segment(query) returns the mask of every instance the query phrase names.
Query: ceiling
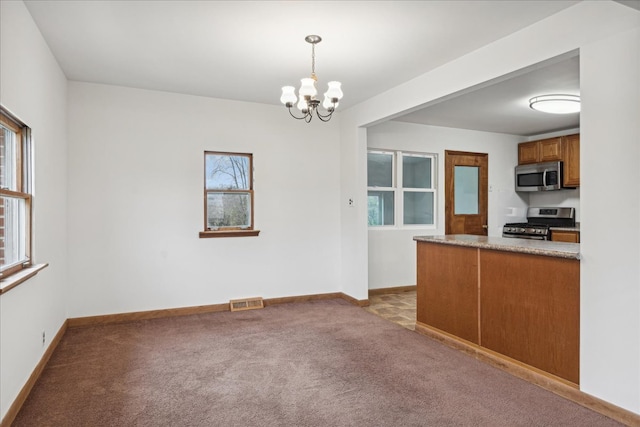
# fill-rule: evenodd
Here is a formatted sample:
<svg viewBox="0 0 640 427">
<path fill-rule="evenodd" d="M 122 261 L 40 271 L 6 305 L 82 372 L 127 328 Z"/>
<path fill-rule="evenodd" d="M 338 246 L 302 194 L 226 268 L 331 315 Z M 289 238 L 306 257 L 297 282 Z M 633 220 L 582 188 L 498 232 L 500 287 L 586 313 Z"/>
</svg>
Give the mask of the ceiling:
<svg viewBox="0 0 640 427">
<path fill-rule="evenodd" d="M 304 36 L 317 33 L 324 39 L 316 48 L 316 72 L 321 94 L 329 80 L 341 80 L 345 95 L 340 105 L 341 110 L 355 105 L 452 60 L 517 31 L 579 2 L 575 0 L 423 1 L 55 1 L 24 1 L 68 79 L 242 101 L 279 105 L 280 87 L 287 85 L 299 86 L 299 78 L 307 77 L 311 70 L 311 49 Z M 550 122 L 551 117 L 522 120 L 524 112 L 531 116 L 532 111 L 518 105 L 525 97 L 551 90 L 578 94 L 578 61 L 576 56 L 538 70 L 459 96 L 396 120 L 527 135 L 569 126 L 562 122 Z"/>
<path fill-rule="evenodd" d="M 522 70 L 510 76 L 505 76 L 497 82 L 488 82 L 477 88 L 472 88 L 461 94 L 453 94 L 446 99 L 397 118 L 394 120 L 406 122 L 528 136 L 570 129 L 579 128 L 579 113 L 561 115 L 544 113 L 533 110 L 529 107 L 529 99 L 537 95 L 552 94 L 580 95 L 579 74 L 579 58 L 575 52 L 567 58 L 557 58 L 535 66 L 528 70 Z"/>
</svg>

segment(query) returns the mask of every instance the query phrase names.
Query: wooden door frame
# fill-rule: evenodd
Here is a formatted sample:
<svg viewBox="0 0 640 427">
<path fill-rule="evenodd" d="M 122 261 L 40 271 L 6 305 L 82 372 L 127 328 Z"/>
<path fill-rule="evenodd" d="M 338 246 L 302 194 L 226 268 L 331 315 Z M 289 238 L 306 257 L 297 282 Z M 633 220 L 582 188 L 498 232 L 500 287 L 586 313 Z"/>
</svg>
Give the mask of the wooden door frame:
<svg viewBox="0 0 640 427">
<path fill-rule="evenodd" d="M 454 203 L 447 203 L 448 200 L 454 201 L 454 196 L 453 175 L 449 172 L 453 170 L 452 165 L 452 156 L 467 156 L 482 157 L 486 158 L 487 166 L 485 170 L 480 169 L 483 176 L 479 177 L 481 183 L 486 177 L 487 187 L 480 186 L 480 192 L 479 196 L 480 210 L 483 205 L 486 207 L 487 215 L 486 222 L 488 222 L 488 153 L 469 152 L 465 151 L 445 150 L 445 192 L 444 196 L 445 206 L 445 234 L 452 234 L 452 224 L 450 220 L 453 216 Z M 488 235 L 488 229 L 485 229 L 485 235 Z"/>
</svg>

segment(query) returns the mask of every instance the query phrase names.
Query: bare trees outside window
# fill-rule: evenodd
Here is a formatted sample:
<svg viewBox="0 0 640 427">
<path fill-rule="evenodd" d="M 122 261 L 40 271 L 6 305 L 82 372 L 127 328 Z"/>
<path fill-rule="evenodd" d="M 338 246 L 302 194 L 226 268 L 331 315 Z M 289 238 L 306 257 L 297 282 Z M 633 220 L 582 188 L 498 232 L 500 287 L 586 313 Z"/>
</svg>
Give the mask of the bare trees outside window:
<svg viewBox="0 0 640 427">
<path fill-rule="evenodd" d="M 221 232 L 253 230 L 253 174 L 252 154 L 215 152 L 206 151 L 205 158 L 205 230 L 209 232 Z M 225 236 L 233 235 L 224 232 Z"/>
</svg>

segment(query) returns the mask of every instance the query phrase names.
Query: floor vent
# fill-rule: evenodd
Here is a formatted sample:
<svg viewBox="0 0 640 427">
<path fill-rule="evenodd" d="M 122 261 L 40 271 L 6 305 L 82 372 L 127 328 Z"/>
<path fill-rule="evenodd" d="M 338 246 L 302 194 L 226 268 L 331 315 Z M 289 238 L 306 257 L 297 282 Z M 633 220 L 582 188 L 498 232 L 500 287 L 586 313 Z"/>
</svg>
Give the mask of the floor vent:
<svg viewBox="0 0 640 427">
<path fill-rule="evenodd" d="M 252 298 L 234 300 L 230 300 L 230 309 L 233 313 L 233 311 L 238 311 L 263 308 L 264 306 L 262 297 L 256 297 Z"/>
</svg>

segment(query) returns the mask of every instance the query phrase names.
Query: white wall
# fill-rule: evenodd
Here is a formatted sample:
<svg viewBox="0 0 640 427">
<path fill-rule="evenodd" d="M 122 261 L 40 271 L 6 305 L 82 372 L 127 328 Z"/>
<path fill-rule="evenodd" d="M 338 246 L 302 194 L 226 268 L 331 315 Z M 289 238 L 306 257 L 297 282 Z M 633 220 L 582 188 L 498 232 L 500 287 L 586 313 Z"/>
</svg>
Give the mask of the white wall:
<svg viewBox="0 0 640 427">
<path fill-rule="evenodd" d="M 340 113 L 340 165 L 341 187 L 340 193 L 341 201 L 341 253 L 342 257 L 341 270 L 341 285 L 343 292 L 359 300 L 368 300 L 368 276 L 366 268 L 368 262 L 367 253 L 367 235 L 366 176 L 366 129 L 357 126 L 348 110 Z M 350 205 L 347 200 L 354 200 Z"/>
<path fill-rule="evenodd" d="M 529 195 L 530 207 L 543 207 L 547 206 L 556 207 L 554 206 L 563 207 L 571 207 L 575 208 L 576 219 L 577 223 L 581 221 L 580 212 L 581 214 L 580 199 L 580 188 L 574 189 L 563 189 L 559 191 L 533 192 Z"/>
<path fill-rule="evenodd" d="M 585 391 L 640 414 L 640 295 L 640 237 L 638 175 L 638 62 L 640 18 L 637 11 L 613 2 L 583 2 L 341 113 L 330 126 L 295 124 L 281 108 L 87 84 L 71 84 L 68 105 L 65 79 L 21 1 L 0 1 L 0 102 L 33 128 L 36 141 L 36 210 L 34 220 L 36 261 L 52 264 L 36 277 L 0 297 L 0 412 L 3 417 L 45 349 L 39 342 L 43 329 L 50 338 L 68 317 L 225 302 L 232 297 L 260 294 L 265 297 L 341 291 L 358 298 L 366 298 L 368 287 L 366 205 L 366 132 L 363 128 L 434 100 L 562 54 L 580 48 L 583 109 L 581 116 L 582 171 L 582 298 L 581 387 Z M 202 223 L 202 152 L 206 149 L 230 149 L 253 152 L 256 157 L 256 225 L 263 230 L 259 238 L 197 239 Z M 69 105 L 69 157 L 66 152 L 65 106 Z M 623 215 L 611 223 L 610 207 L 622 207 Z M 628 186 L 616 191 L 603 177 Z M 347 208 L 346 199 L 355 198 L 356 206 Z M 603 156 L 603 140 L 607 151 L 620 156 Z"/>
<path fill-rule="evenodd" d="M 342 193 L 355 192 L 356 209 L 342 207 L 342 228 L 358 230 L 343 237 L 342 247 L 366 249 L 366 202 L 366 170 L 359 163 L 366 155 L 367 141 L 352 129 L 373 125 L 440 98 L 564 54 L 580 49 L 582 109 L 581 118 L 581 236 L 582 240 L 581 283 L 581 389 L 640 415 L 640 322 L 637 317 L 640 310 L 640 225 L 637 207 L 639 198 L 637 165 L 640 134 L 638 127 L 638 64 L 640 12 L 614 1 L 581 2 L 550 17 L 390 90 L 344 112 L 341 118 Z M 353 294 L 367 294 L 368 256 L 343 255 L 343 287 Z M 624 210 L 621 216 L 612 215 L 612 208 Z"/>
<path fill-rule="evenodd" d="M 582 46 L 581 53 L 581 94 L 584 106 L 582 110 L 581 163 L 582 220 L 581 229 L 581 389 L 640 413 L 640 168 L 640 28 Z"/>
<path fill-rule="evenodd" d="M 368 148 L 401 150 L 433 153 L 437 154 L 437 186 L 439 190 L 437 194 L 436 229 L 414 228 L 391 229 L 387 228 L 368 228 L 368 267 L 369 289 L 415 285 L 416 275 L 416 261 L 414 236 L 423 235 L 440 235 L 445 233 L 444 226 L 445 207 L 444 202 L 444 150 L 454 150 L 487 153 L 489 164 L 489 182 L 488 204 L 489 236 L 501 236 L 503 223 L 523 221 L 528 197 L 514 192 L 514 168 L 517 163 L 517 143 L 523 139 L 519 136 L 389 121 L 379 125 L 368 128 L 367 139 Z"/>
<path fill-rule="evenodd" d="M 66 170 L 66 80 L 22 2 L 0 1 L 0 103 L 16 115 L 31 128 L 33 133 L 35 165 L 34 175 L 33 258 L 36 263 L 48 262 L 50 266 L 31 279 L 0 296 L 0 419 L 4 416 L 66 318 L 67 247 Z M 42 344 L 42 332 L 46 333 L 46 344 Z"/>
<path fill-rule="evenodd" d="M 76 317 L 177 307 L 224 303 L 236 298 L 259 296 L 268 298 L 340 291 L 339 147 L 337 122 L 308 124 L 292 119 L 284 108 L 167 93 L 75 82 L 69 84 L 69 247 L 70 266 L 69 317 Z M 203 230 L 203 158 L 205 150 L 253 153 L 255 173 L 255 226 L 262 231 L 258 237 L 199 239 L 198 232 Z"/>
</svg>

